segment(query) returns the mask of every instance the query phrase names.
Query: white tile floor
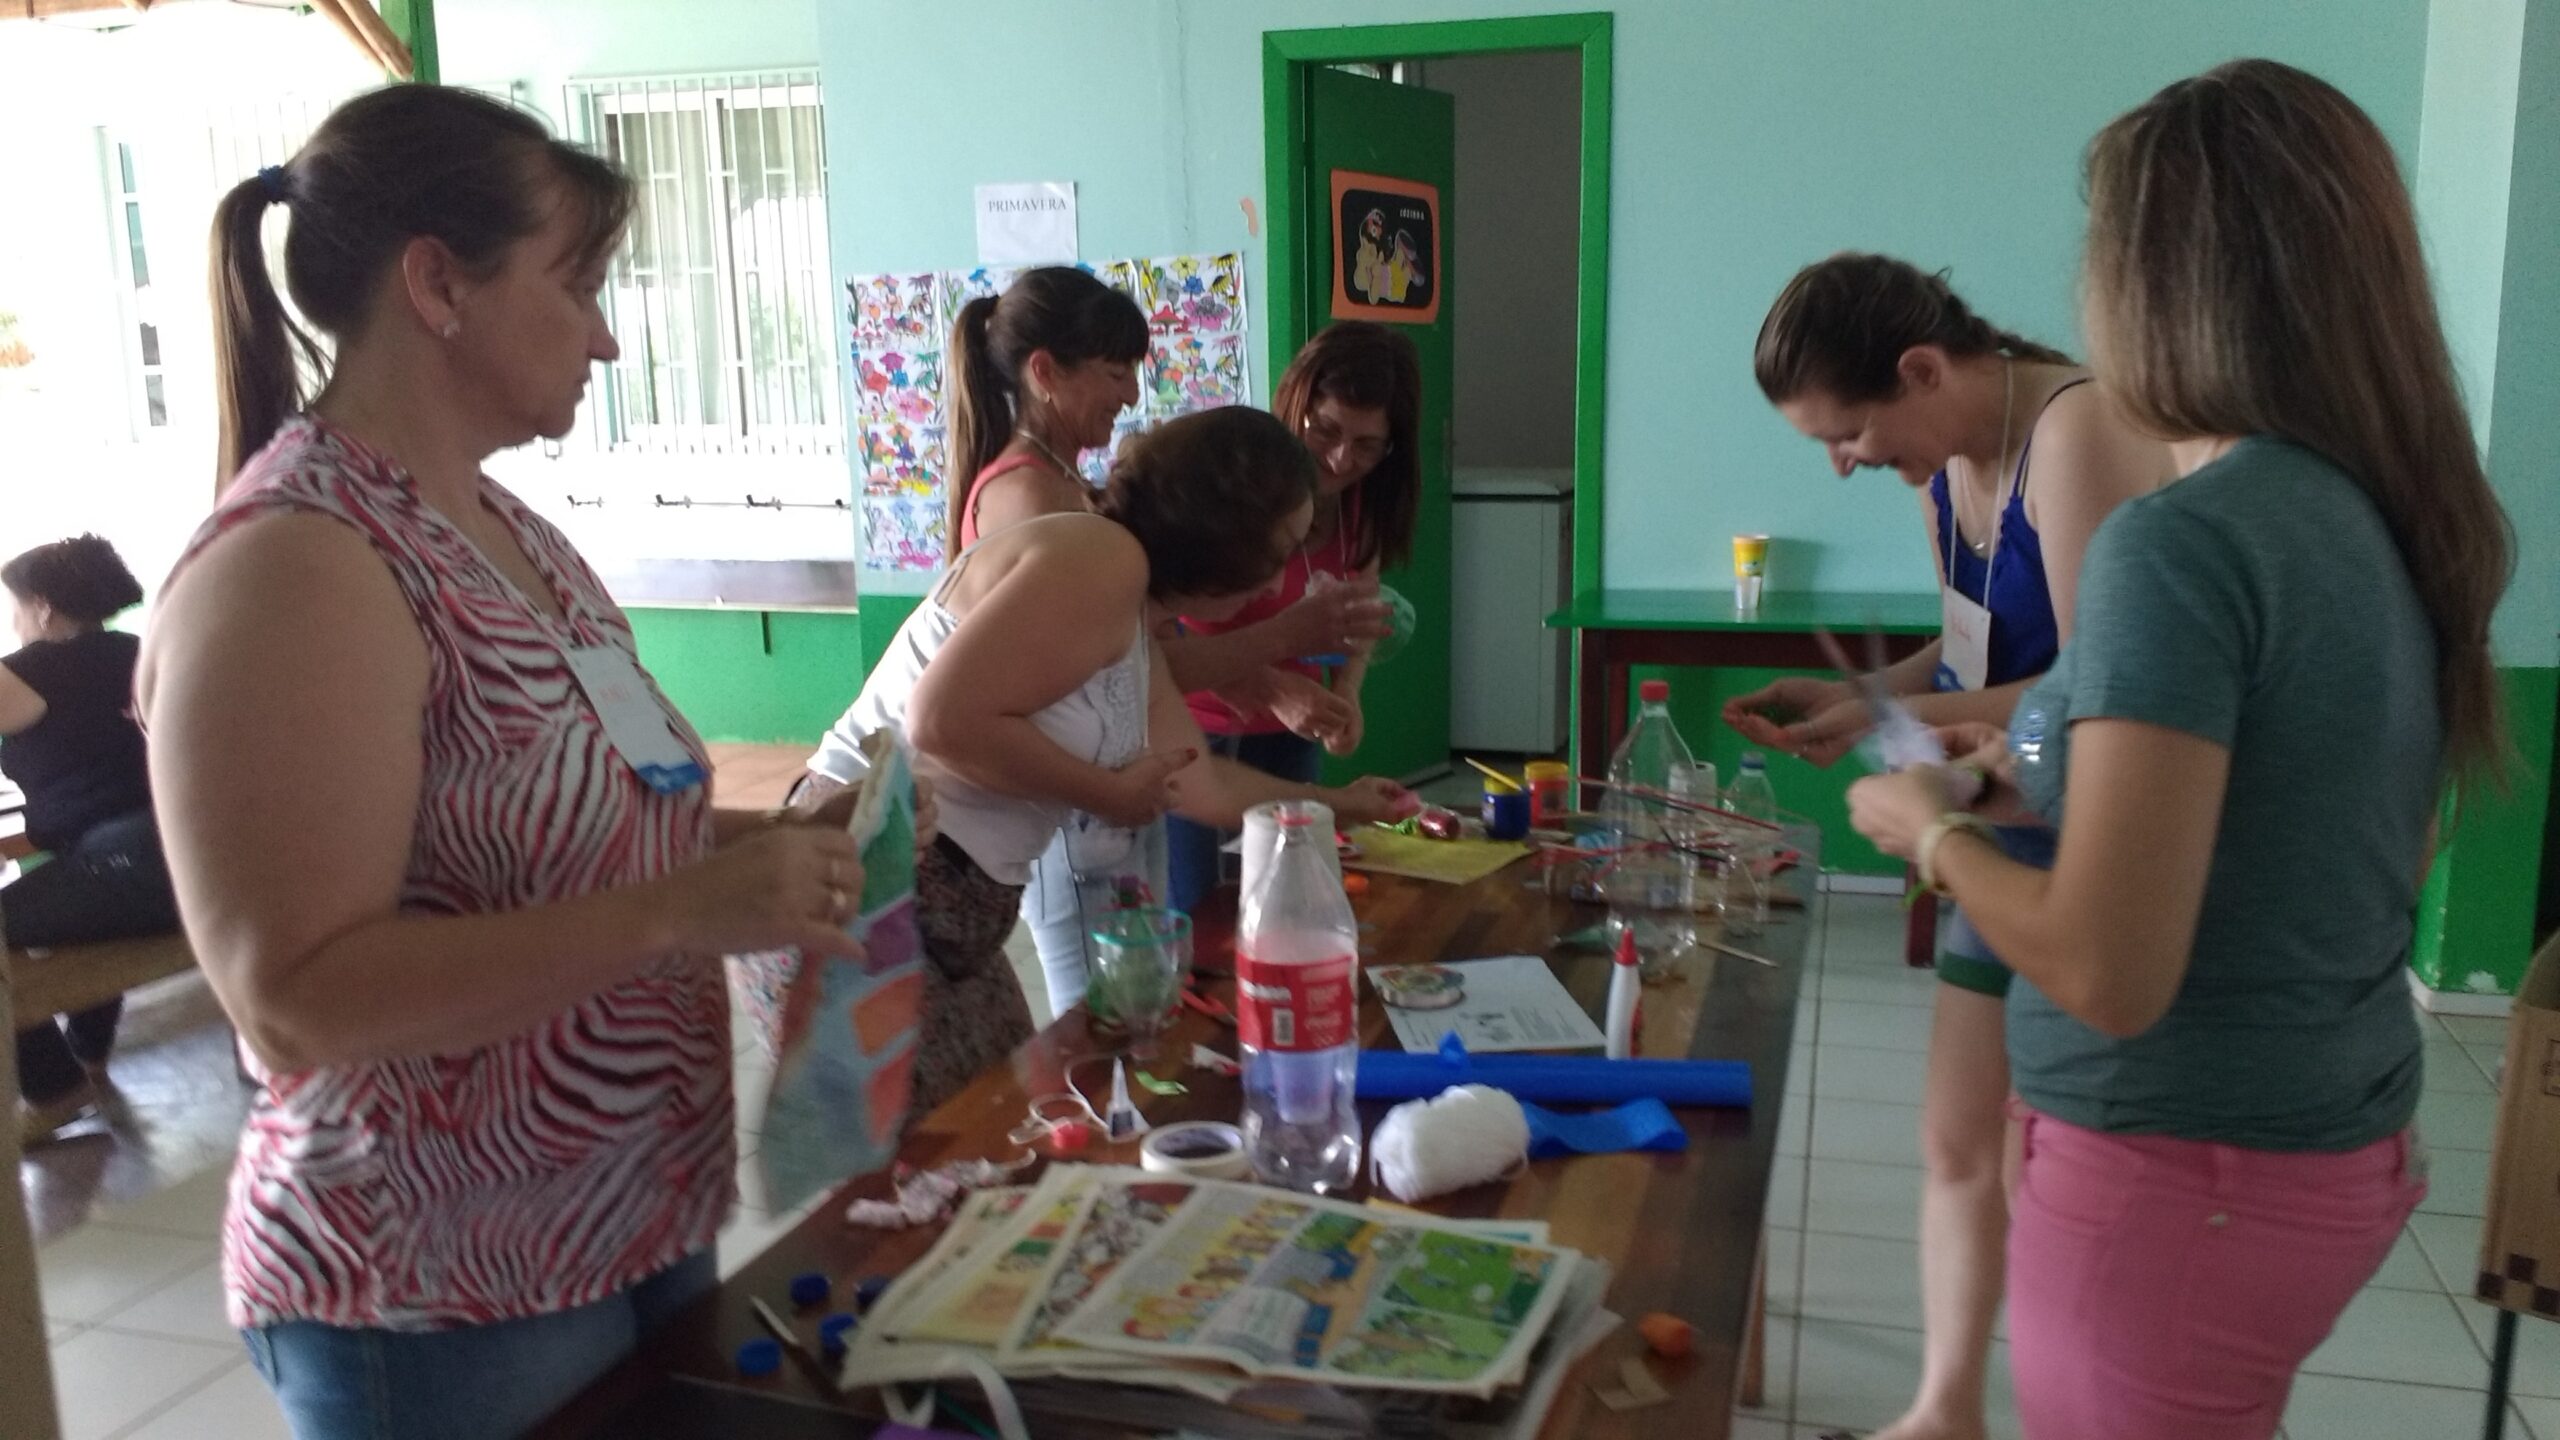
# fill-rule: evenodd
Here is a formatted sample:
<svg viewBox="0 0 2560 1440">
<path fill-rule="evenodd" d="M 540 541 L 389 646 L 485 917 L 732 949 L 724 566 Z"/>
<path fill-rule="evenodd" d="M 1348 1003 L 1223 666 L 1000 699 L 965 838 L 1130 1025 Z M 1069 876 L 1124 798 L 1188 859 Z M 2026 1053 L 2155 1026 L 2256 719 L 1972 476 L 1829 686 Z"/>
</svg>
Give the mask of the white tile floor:
<svg viewBox="0 0 2560 1440">
<path fill-rule="evenodd" d="M 1900 910 L 1889 900 L 1835 895 L 1801 1016 L 1770 1203 L 1771 1319 L 1767 1405 L 1735 1417 L 1735 1440 L 1811 1440 L 1832 1428 L 1868 1429 L 1892 1419 L 1908 1399 L 1919 1369 L 1920 1324 L 1915 1272 L 1916 1106 L 1934 978 L 1900 966 Z M 72 1440 L 288 1440 L 280 1417 L 222 1318 L 214 1251 L 224 1183 L 218 1168 L 97 1216 L 43 1247 L 39 1260 L 66 1434 Z M 2495 1022 L 2429 1020 L 2424 1122 L 2435 1159 L 2433 1195 L 2374 1280 L 2307 1366 L 2286 1421 L 2291 1440 L 2455 1440 L 2480 1433 L 2491 1311 L 2463 1297 L 2473 1267 L 2501 1029 Z M 2560 1440 L 2560 1326 L 2528 1321 L 2521 1331 L 2512 1437 Z M 743 1205 L 720 1240 L 724 1273 L 799 1218 L 768 1211 L 752 1163 L 757 1136 L 741 1130 Z M 1995 1350 L 1994 1436 L 2016 1436 L 2002 1345 Z M 765 1083 L 760 1062 L 741 1062 L 742 1091 Z"/>
</svg>

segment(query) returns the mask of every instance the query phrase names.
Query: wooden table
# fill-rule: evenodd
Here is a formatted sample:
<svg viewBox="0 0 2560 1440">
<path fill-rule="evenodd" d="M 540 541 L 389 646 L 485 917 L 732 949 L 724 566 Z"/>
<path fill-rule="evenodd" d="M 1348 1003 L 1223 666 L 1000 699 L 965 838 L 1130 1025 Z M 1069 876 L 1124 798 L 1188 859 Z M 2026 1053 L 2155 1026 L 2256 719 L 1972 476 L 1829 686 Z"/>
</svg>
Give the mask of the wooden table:
<svg viewBox="0 0 2560 1440">
<path fill-rule="evenodd" d="M 1574 630 L 1580 640 L 1577 681 L 1577 774 L 1601 777 L 1630 723 L 1630 669 L 1636 665 L 1832 669 L 1814 634 L 1824 628 L 1847 639 L 1854 659 L 1863 660 L 1856 638 L 1873 628 L 1883 632 L 1888 660 L 1902 660 L 1939 635 L 1942 623 L 1939 596 L 1917 593 L 1768 591 L 1756 612 L 1738 612 L 1728 588 L 1716 591 L 1609 589 L 1583 592 L 1546 619 L 1548 627 Z M 1906 963 L 1918 967 L 1935 963 L 1936 897 L 1923 890 L 1909 909 L 1906 925 Z"/>
<path fill-rule="evenodd" d="M 1510 1184 L 1481 1186 L 1426 1207 L 1453 1216 L 1547 1219 L 1554 1243 L 1605 1258 L 1616 1268 L 1607 1306 L 1630 1321 L 1656 1309 L 1682 1315 L 1698 1329 L 1697 1351 L 1684 1362 L 1655 1364 L 1675 1403 L 1620 1415 L 1601 1407 L 1580 1379 L 1643 1349 L 1630 1324 L 1611 1336 L 1566 1389 L 1543 1434 L 1585 1440 L 1654 1435 L 1709 1440 L 1727 1433 L 1750 1333 L 1763 1223 L 1804 957 L 1821 908 L 1810 861 L 1780 884 L 1806 896 L 1806 909 L 1781 908 L 1768 932 L 1739 944 L 1782 962 L 1773 968 L 1698 951 L 1680 983 L 1647 990 L 1645 1054 L 1747 1060 L 1756 1098 L 1751 1110 L 1678 1110 L 1692 1143 L 1683 1154 L 1611 1155 L 1535 1163 Z M 894 1274 L 928 1250 L 941 1227 L 889 1232 L 852 1228 L 841 1217 L 847 1199 L 888 1193 L 884 1176 L 853 1182 L 556 1417 L 540 1433 L 555 1440 L 630 1434 L 634 1403 L 664 1421 L 658 1390 L 669 1376 L 731 1382 L 737 1345 L 761 1333 L 748 1303 L 755 1296 L 784 1311 L 790 1278 L 811 1269 L 831 1276 L 841 1297 L 861 1276 Z M 1547 896 L 1524 863 L 1463 888 L 1379 876 L 1356 906 L 1363 923 L 1363 963 L 1406 963 L 1524 953 L 1549 955 L 1572 993 L 1598 1013 L 1607 985 L 1607 958 L 1595 951 L 1558 951 L 1554 939 L 1600 921 L 1601 911 Z M 914 1127 L 900 1155 L 913 1166 L 1008 1154 L 1004 1133 L 1020 1120 L 1032 1095 L 1056 1091 L 1068 1063 L 1112 1048 L 1092 1035 L 1079 1007 Z M 1192 1070 L 1184 1097 L 1137 1096 L 1152 1123 L 1238 1115 L 1237 1082 Z M 1227 892 L 1196 915 L 1196 963 L 1205 970 L 1231 967 L 1233 899 Z M 829 1402 L 794 1365 L 755 1387 L 766 1396 L 857 1411 L 869 1401 Z M 1164 1042 L 1169 1053 L 1186 1056 L 1196 1040 L 1233 1053 L 1233 1033 L 1186 1011 Z M 1394 1047 L 1383 1013 L 1363 986 L 1363 1044 Z M 859 1422 L 823 1430 L 806 1411 L 776 1415 L 790 1433 L 863 1435 Z M 1136 1145 L 1097 1145 L 1086 1160 L 1135 1165 Z M 1232 981 L 1220 977 L 1204 987 L 1231 1002 Z M 1812 857 L 1819 841 L 1809 832 L 1790 837 Z M 1373 1125 L 1386 1106 L 1364 1102 L 1364 1124 Z M 715 1433 L 667 1424 L 666 1437 Z"/>
</svg>

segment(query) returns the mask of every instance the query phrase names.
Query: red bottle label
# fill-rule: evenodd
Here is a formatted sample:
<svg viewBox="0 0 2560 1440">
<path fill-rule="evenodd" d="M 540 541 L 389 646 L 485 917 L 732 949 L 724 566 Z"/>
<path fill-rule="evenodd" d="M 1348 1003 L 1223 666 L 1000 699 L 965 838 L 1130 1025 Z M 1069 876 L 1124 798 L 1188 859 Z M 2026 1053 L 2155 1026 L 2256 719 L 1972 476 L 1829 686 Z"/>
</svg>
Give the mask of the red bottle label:
<svg viewBox="0 0 2560 1440">
<path fill-rule="evenodd" d="M 1303 964 L 1272 964 L 1239 952 L 1237 969 L 1239 1038 L 1242 1044 L 1271 1051 L 1308 1052 L 1328 1050 L 1356 1040 L 1355 956 L 1349 955 Z"/>
</svg>

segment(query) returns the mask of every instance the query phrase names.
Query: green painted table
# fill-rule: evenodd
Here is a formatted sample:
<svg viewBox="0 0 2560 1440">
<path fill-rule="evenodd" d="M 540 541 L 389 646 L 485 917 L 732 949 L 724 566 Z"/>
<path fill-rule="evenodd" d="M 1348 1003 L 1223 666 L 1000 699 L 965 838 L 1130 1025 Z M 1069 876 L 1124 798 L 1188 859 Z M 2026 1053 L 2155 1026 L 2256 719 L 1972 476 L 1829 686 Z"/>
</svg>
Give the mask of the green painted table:
<svg viewBox="0 0 2560 1440">
<path fill-rule="evenodd" d="M 1941 626 L 1939 596 L 1906 592 L 1767 591 L 1755 612 L 1737 611 L 1730 591 L 1606 589 L 1583 592 L 1546 619 L 1548 627 L 1574 630 L 1579 635 L 1577 774 L 1601 777 L 1630 720 L 1629 670 L 1636 665 L 1829 669 L 1814 632 L 1829 629 L 1850 645 L 1852 658 L 1863 659 L 1861 638 L 1871 626 L 1884 632 L 1888 659 L 1902 659 L 1938 636 Z M 1933 964 L 1936 923 L 1935 897 L 1923 893 L 1910 909 L 1905 958 L 1915 967 Z"/>
</svg>

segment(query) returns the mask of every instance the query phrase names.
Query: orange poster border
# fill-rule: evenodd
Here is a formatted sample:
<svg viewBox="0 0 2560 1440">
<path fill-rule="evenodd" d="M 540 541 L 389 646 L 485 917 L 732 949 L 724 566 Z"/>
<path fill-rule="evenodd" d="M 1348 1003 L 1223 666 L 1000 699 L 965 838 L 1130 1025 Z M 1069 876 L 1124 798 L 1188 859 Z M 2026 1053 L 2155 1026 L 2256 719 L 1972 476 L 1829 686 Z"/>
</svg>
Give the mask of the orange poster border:
<svg viewBox="0 0 2560 1440">
<path fill-rule="evenodd" d="M 1331 318 L 1368 320 L 1406 325 L 1430 325 L 1437 321 L 1445 291 L 1441 283 L 1442 219 L 1439 188 L 1428 183 L 1341 169 L 1330 171 L 1330 222 Z M 1342 198 L 1352 188 L 1378 191 L 1422 201 L 1430 213 L 1432 251 L 1428 259 L 1433 298 L 1424 309 L 1372 305 L 1349 296 L 1343 255 Z"/>
</svg>

